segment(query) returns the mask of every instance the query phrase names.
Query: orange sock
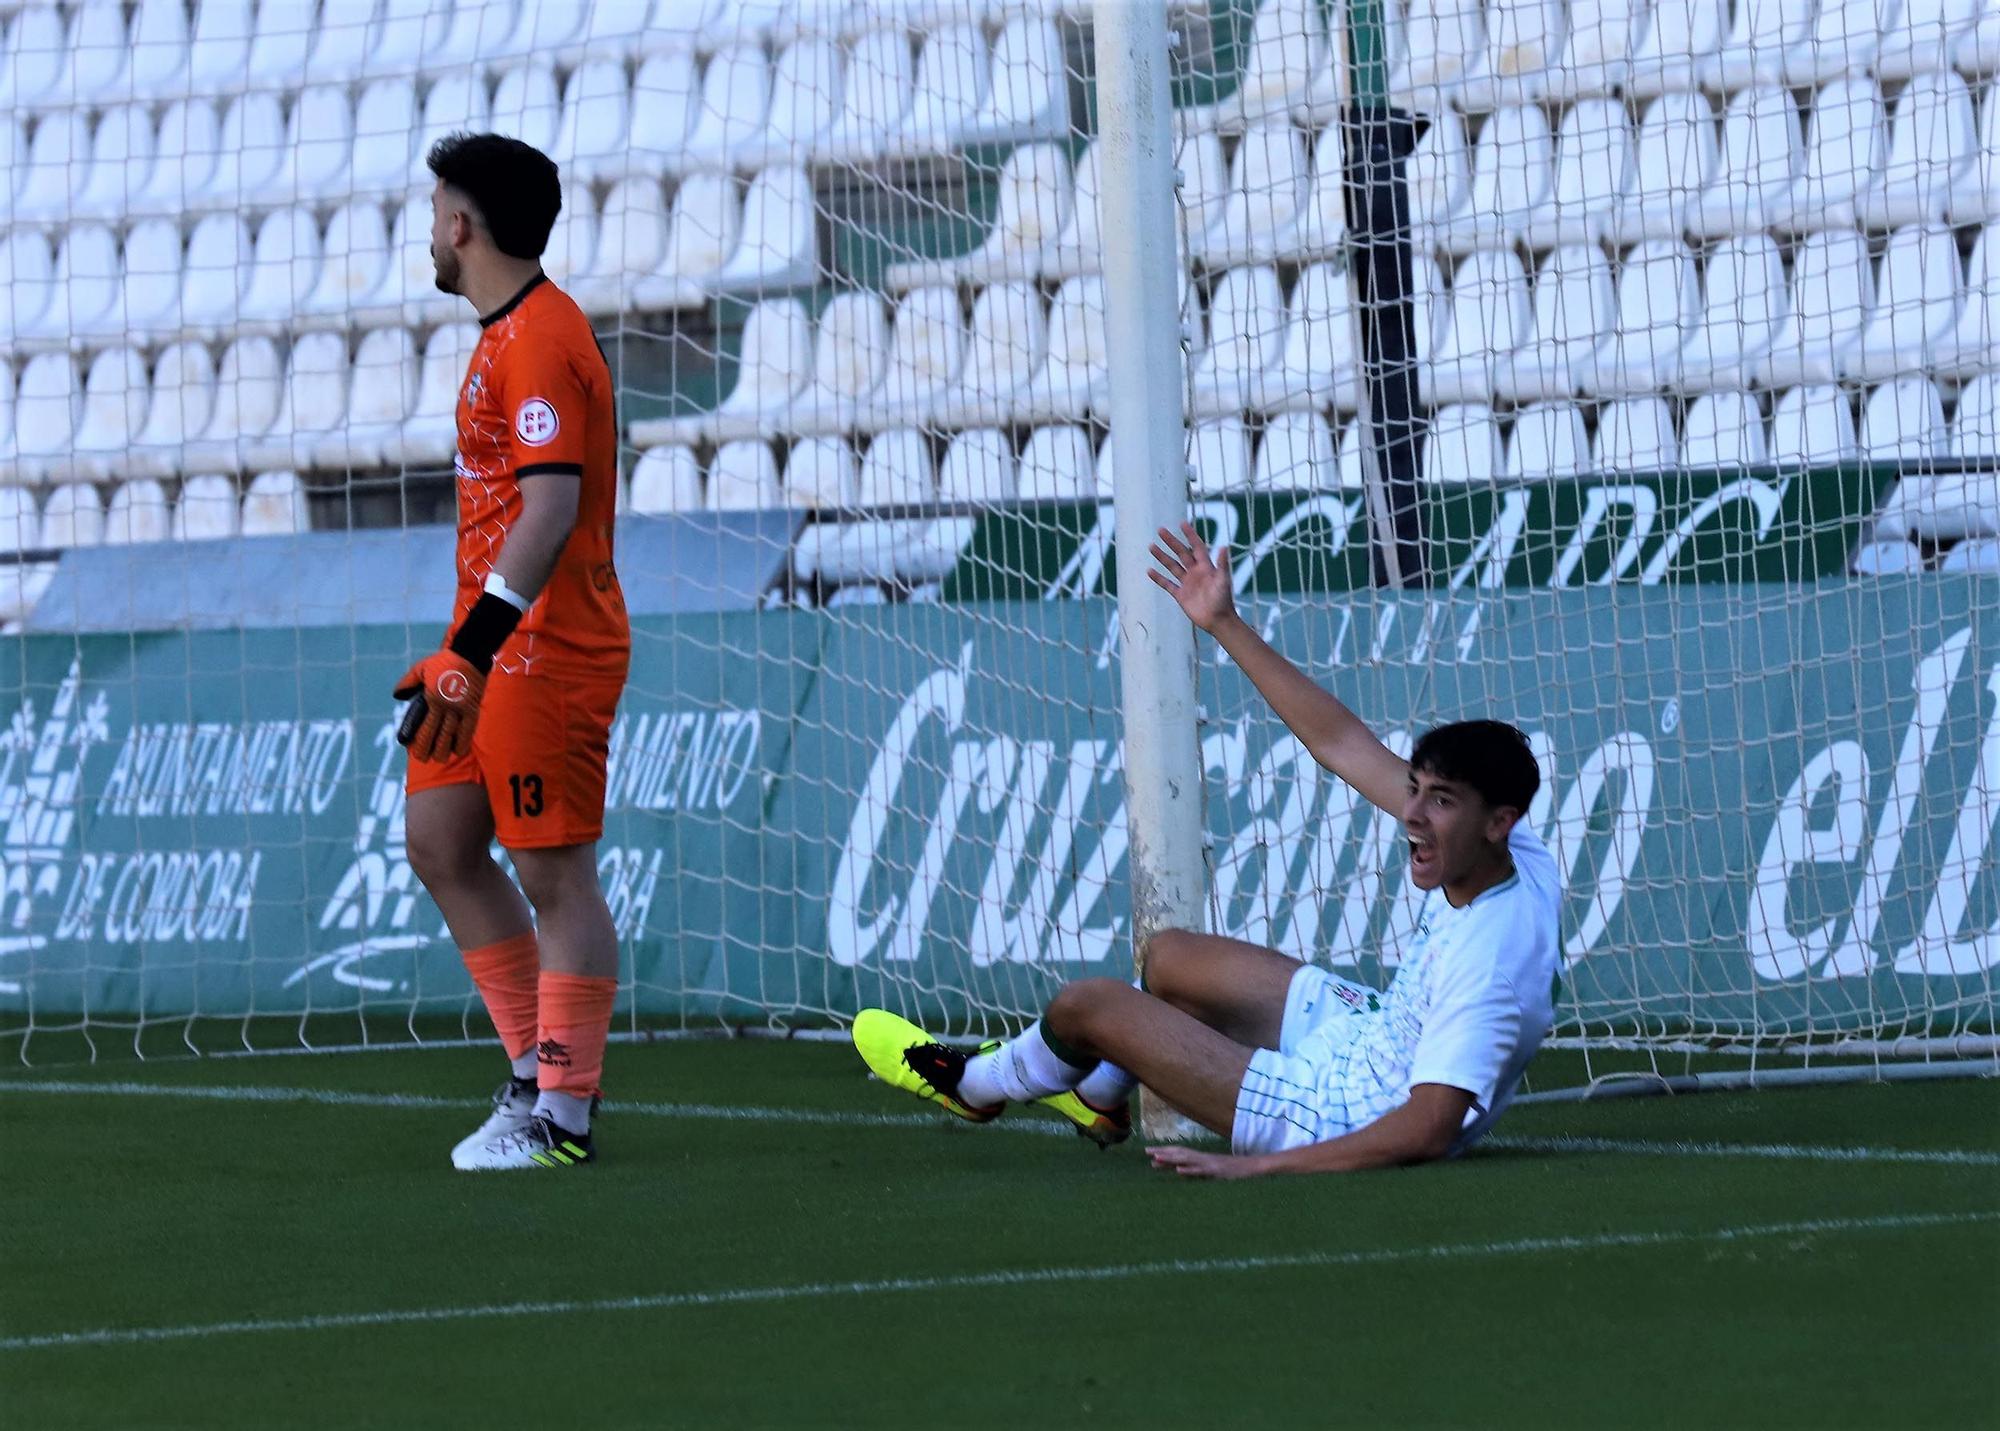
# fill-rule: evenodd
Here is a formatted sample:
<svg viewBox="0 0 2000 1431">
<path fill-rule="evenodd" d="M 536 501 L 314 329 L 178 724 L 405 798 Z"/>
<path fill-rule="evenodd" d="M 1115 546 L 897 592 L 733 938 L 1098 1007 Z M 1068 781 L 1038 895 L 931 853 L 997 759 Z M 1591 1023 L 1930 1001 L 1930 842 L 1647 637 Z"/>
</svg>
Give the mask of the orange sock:
<svg viewBox="0 0 2000 1431">
<path fill-rule="evenodd" d="M 464 962 L 482 996 L 490 1018 L 509 1058 L 517 1058 L 535 1047 L 537 1026 L 539 956 L 536 935 L 531 932 L 462 952 Z"/>
<path fill-rule="evenodd" d="M 599 1092 L 605 1046 L 617 990 L 617 979 L 543 971 L 539 979 L 538 1088 L 586 1098 Z"/>
</svg>

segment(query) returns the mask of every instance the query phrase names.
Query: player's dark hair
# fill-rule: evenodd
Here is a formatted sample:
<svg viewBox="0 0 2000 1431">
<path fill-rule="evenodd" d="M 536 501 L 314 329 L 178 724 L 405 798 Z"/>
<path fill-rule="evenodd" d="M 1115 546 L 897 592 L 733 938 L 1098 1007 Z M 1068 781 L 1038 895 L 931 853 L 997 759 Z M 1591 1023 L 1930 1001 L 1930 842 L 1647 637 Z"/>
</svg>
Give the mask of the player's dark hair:
<svg viewBox="0 0 2000 1431">
<path fill-rule="evenodd" d="M 457 132 L 438 140 L 427 153 L 427 166 L 442 182 L 470 198 L 500 252 L 520 260 L 541 257 L 563 203 L 558 166 L 547 156 L 521 140 L 498 134 Z"/>
<path fill-rule="evenodd" d="M 1499 720 L 1478 719 L 1445 724 L 1429 730 L 1417 742 L 1410 757 L 1410 767 L 1475 789 L 1490 807 L 1508 806 L 1525 813 L 1540 786 L 1540 774 L 1526 736 L 1517 728 Z"/>
</svg>

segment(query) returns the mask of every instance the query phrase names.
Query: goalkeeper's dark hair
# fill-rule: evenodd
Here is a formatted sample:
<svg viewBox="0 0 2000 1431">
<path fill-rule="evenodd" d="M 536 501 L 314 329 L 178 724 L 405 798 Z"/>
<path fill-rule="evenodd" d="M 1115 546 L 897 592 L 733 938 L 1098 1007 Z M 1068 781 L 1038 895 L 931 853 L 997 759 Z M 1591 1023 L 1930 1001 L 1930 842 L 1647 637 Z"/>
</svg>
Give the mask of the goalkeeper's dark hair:
<svg viewBox="0 0 2000 1431">
<path fill-rule="evenodd" d="M 457 132 L 438 140 L 427 153 L 426 163 L 438 180 L 469 197 L 499 252 L 521 260 L 541 257 L 563 203 L 558 167 L 548 156 L 521 140 L 498 134 Z"/>
<path fill-rule="evenodd" d="M 1445 724 L 1429 730 L 1417 742 L 1410 757 L 1411 768 L 1473 788 L 1491 807 L 1509 806 L 1525 814 L 1542 781 L 1527 738 L 1518 728 L 1497 720 L 1480 719 Z"/>
</svg>

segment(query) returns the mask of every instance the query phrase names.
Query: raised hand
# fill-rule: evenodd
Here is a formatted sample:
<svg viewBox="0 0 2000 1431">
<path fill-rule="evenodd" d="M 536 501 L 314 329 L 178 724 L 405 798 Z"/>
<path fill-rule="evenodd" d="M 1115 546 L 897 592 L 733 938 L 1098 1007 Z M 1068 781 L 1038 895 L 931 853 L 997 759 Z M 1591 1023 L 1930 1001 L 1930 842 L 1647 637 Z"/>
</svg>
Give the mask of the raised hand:
<svg viewBox="0 0 2000 1431">
<path fill-rule="evenodd" d="M 1233 588 L 1229 572 L 1227 548 L 1219 548 L 1212 552 L 1191 523 L 1183 522 L 1179 537 L 1164 527 L 1158 529 L 1158 539 L 1148 548 L 1157 565 L 1147 571 L 1152 581 L 1168 592 L 1196 626 L 1212 633 L 1220 623 L 1235 615 Z"/>
</svg>

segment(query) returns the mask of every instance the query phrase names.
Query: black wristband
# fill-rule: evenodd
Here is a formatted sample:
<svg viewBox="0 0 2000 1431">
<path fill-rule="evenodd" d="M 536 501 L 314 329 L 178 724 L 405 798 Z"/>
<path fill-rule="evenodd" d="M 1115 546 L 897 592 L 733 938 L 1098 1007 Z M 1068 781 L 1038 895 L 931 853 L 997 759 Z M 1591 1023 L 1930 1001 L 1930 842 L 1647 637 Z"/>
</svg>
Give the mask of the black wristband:
<svg viewBox="0 0 2000 1431">
<path fill-rule="evenodd" d="M 485 674 L 490 671 L 498 651 L 515 629 L 524 613 L 507 601 L 490 592 L 483 592 L 451 638 L 449 648 Z"/>
</svg>

